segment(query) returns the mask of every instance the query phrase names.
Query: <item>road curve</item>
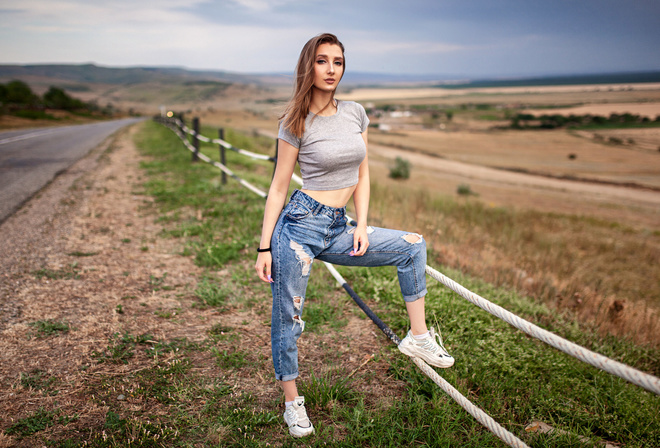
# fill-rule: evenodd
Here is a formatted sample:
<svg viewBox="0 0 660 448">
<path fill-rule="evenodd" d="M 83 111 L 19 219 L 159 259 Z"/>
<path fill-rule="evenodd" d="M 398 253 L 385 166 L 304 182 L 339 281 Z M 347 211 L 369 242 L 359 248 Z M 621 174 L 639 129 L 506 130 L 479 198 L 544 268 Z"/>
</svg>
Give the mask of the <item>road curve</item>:
<svg viewBox="0 0 660 448">
<path fill-rule="evenodd" d="M 4 132 L 0 133 L 0 223 L 7 218 L 25 202 L 61 172 L 69 167 L 119 129 L 142 119 L 136 118 L 107 121 L 90 124 L 49 128 L 43 128 Z"/>
</svg>

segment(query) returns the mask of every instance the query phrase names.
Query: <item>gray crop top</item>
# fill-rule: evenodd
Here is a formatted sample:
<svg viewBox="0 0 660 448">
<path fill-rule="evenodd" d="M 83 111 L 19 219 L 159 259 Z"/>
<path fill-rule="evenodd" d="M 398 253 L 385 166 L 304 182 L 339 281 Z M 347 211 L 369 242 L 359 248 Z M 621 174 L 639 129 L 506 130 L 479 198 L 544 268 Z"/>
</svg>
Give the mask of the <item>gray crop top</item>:
<svg viewBox="0 0 660 448">
<path fill-rule="evenodd" d="M 298 138 L 280 124 L 278 137 L 299 149 L 298 158 L 303 181 L 302 189 L 315 190 L 334 190 L 356 185 L 358 181 L 359 166 L 366 156 L 366 147 L 361 134 L 367 130 L 369 120 L 364 109 L 360 104 L 350 101 L 337 101 L 337 112 L 331 116 L 315 116 L 311 112 L 305 120 L 305 129 L 302 138 Z"/>
</svg>

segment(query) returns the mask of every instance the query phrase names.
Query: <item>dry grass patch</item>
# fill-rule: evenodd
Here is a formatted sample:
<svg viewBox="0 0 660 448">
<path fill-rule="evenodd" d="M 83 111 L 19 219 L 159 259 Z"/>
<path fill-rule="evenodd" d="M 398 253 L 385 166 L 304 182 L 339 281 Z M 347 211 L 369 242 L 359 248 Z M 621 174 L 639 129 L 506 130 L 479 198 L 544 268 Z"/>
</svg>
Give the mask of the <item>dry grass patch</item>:
<svg viewBox="0 0 660 448">
<path fill-rule="evenodd" d="M 660 341 L 657 337 L 660 293 L 657 282 L 648 282 L 648 278 L 660 278 L 660 235 L 594 219 L 538 212 L 487 207 L 478 198 L 456 199 L 435 195 L 411 185 L 391 182 L 374 184 L 371 215 L 380 225 L 422 232 L 438 255 L 437 264 L 454 267 L 495 284 L 511 286 L 560 310 L 569 310 L 586 322 L 595 323 L 603 332 L 630 336 L 640 343 L 657 345 Z M 394 210 L 390 203 L 399 204 Z"/>
</svg>

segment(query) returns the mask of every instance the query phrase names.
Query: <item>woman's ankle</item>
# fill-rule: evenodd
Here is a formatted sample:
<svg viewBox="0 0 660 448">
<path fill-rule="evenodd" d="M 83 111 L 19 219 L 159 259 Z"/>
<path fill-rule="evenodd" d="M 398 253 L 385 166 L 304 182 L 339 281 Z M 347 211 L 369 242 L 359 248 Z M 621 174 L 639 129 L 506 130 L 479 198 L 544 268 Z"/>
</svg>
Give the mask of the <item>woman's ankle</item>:
<svg viewBox="0 0 660 448">
<path fill-rule="evenodd" d="M 280 381 L 280 385 L 284 393 L 285 397 L 285 402 L 290 402 L 294 401 L 298 394 L 297 388 L 295 380 L 291 380 L 289 381 Z"/>
</svg>

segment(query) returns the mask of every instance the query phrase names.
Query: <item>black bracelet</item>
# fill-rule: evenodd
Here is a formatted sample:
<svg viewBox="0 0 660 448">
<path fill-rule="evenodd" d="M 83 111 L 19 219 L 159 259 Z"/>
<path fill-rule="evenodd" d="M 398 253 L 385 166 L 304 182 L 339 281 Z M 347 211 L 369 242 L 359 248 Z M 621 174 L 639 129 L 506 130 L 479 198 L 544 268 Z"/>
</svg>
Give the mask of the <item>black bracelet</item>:
<svg viewBox="0 0 660 448">
<path fill-rule="evenodd" d="M 271 248 L 269 247 L 264 249 L 258 248 L 257 247 L 257 252 L 261 253 L 266 252 L 271 252 Z"/>
</svg>

